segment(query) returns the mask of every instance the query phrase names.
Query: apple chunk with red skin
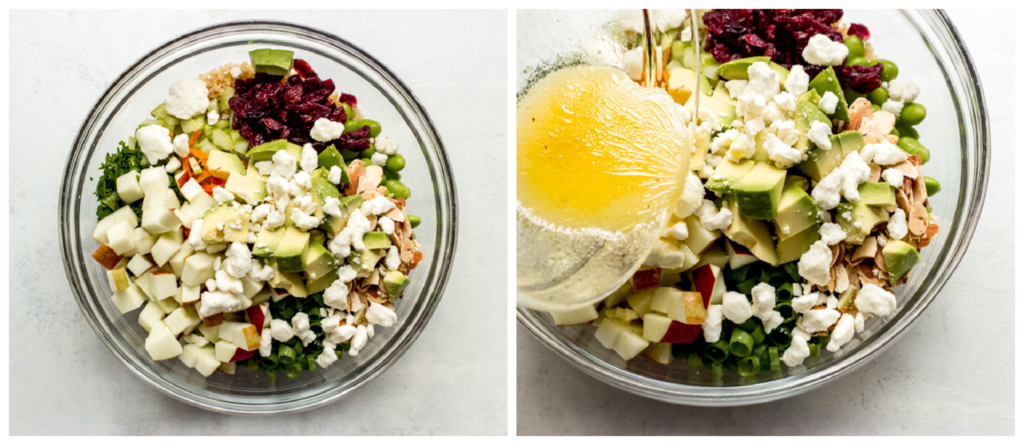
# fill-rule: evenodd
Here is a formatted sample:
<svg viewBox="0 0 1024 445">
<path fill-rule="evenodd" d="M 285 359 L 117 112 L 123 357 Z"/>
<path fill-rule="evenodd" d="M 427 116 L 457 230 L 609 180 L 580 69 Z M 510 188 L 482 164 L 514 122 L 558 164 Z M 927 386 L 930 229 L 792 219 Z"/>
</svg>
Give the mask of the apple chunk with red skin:
<svg viewBox="0 0 1024 445">
<path fill-rule="evenodd" d="M 669 318 L 688 325 L 702 325 L 706 316 L 706 310 L 703 299 L 700 293 L 696 292 L 682 292 L 682 298 L 674 298 L 669 300 L 669 305 L 667 314 Z"/>
<path fill-rule="evenodd" d="M 695 290 L 700 293 L 703 299 L 705 308 L 712 304 L 720 304 L 726 290 L 720 267 L 710 264 L 706 264 L 690 272 L 690 278 Z"/>
<path fill-rule="evenodd" d="M 265 320 L 265 315 L 262 309 L 259 305 L 252 305 L 246 309 L 246 313 L 248 317 L 250 322 L 256 327 L 257 334 L 262 335 L 263 328 Z"/>
<path fill-rule="evenodd" d="M 692 343 L 702 332 L 700 325 L 689 325 L 660 314 L 651 313 L 644 316 L 643 333 L 643 338 L 649 341 L 659 343 Z"/>
<path fill-rule="evenodd" d="M 661 284 L 661 268 L 652 268 L 635 272 L 632 278 L 634 291 L 639 292 L 657 289 Z"/>
<path fill-rule="evenodd" d="M 672 353 L 671 349 L 672 345 L 669 343 L 651 343 L 641 354 L 658 363 L 666 365 L 670 365 L 674 362 L 675 358 Z"/>
<path fill-rule="evenodd" d="M 118 254 L 109 246 L 102 243 L 92 255 L 93 258 L 106 269 L 110 270 L 114 269 L 121 260 L 122 256 Z"/>
<path fill-rule="evenodd" d="M 726 242 L 726 248 L 729 258 L 729 264 L 731 269 L 735 270 L 758 261 L 758 258 L 754 255 L 745 247 L 741 245 L 728 242 Z"/>
<path fill-rule="evenodd" d="M 248 351 L 241 348 L 237 348 L 234 354 L 230 360 L 230 363 L 232 363 L 248 359 L 255 355 L 255 351 Z"/>
</svg>

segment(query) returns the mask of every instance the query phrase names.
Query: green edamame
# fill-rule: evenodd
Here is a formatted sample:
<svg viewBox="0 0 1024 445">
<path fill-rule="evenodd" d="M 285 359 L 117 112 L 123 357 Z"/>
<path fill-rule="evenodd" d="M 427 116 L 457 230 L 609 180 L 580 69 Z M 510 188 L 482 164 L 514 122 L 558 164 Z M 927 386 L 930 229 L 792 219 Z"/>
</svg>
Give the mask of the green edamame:
<svg viewBox="0 0 1024 445">
<path fill-rule="evenodd" d="M 848 58 L 855 58 L 864 56 L 865 46 L 863 40 L 857 36 L 851 35 L 846 38 L 844 43 L 847 47 L 849 51 Z"/>
<path fill-rule="evenodd" d="M 905 136 L 914 138 L 915 139 L 919 139 L 919 135 L 917 131 L 911 126 L 898 119 L 894 127 L 899 131 L 901 137 Z"/>
<path fill-rule="evenodd" d="M 847 66 L 870 66 L 874 64 L 863 57 L 853 57 L 847 59 Z"/>
<path fill-rule="evenodd" d="M 845 99 L 848 104 L 852 104 L 855 100 L 862 97 L 866 97 L 866 95 L 855 91 L 855 90 L 848 88 L 844 88 L 843 92 Z"/>
<path fill-rule="evenodd" d="M 387 170 L 386 167 L 383 171 L 383 172 L 385 179 L 388 179 L 401 180 L 401 174 L 398 172 Z"/>
<path fill-rule="evenodd" d="M 361 151 L 359 155 L 361 159 L 367 159 L 365 160 L 371 159 L 372 156 L 375 152 L 375 148 L 374 148 L 371 143 L 371 147 L 365 150 Z"/>
<path fill-rule="evenodd" d="M 384 184 L 387 189 L 391 193 L 397 198 L 401 198 L 408 199 L 411 195 L 410 189 L 403 184 L 397 180 L 387 180 Z"/>
<path fill-rule="evenodd" d="M 920 124 L 926 118 L 926 108 L 920 104 L 911 102 L 904 105 L 904 106 L 900 115 L 900 120 L 906 124 L 912 126 Z"/>
<path fill-rule="evenodd" d="M 874 112 L 878 112 L 881 110 L 880 106 L 876 104 L 873 104 L 871 105 Z"/>
<path fill-rule="evenodd" d="M 386 168 L 391 171 L 396 172 L 401 171 L 405 166 L 405 161 L 404 157 L 400 154 L 394 154 L 388 158 L 386 164 Z"/>
<path fill-rule="evenodd" d="M 888 60 L 882 59 L 878 61 L 883 65 L 883 69 L 881 75 L 881 80 L 885 82 L 890 82 L 898 76 L 899 70 L 897 66 L 894 62 Z"/>
<path fill-rule="evenodd" d="M 420 225 L 421 221 L 419 217 L 415 215 L 409 214 L 406 215 L 409 220 L 411 227 L 414 228 Z"/>
<path fill-rule="evenodd" d="M 920 156 L 922 160 L 922 165 L 928 162 L 930 155 L 929 150 L 920 143 L 916 138 L 905 136 L 899 138 L 897 145 L 904 151 L 911 155 L 915 154 Z"/>
<path fill-rule="evenodd" d="M 889 94 L 887 90 L 882 87 L 877 87 L 873 92 L 868 93 L 867 98 L 872 104 L 880 106 L 884 104 L 889 98 Z"/>
<path fill-rule="evenodd" d="M 893 127 L 895 128 L 889 133 L 894 135 L 898 137 L 900 136 L 900 134 L 898 128 Z"/>
<path fill-rule="evenodd" d="M 355 131 L 365 126 L 370 127 L 370 137 L 376 137 L 380 134 L 381 130 L 380 124 L 376 121 L 368 119 L 361 119 L 359 120 L 352 120 L 348 121 L 345 125 L 345 132 Z"/>
<path fill-rule="evenodd" d="M 354 111 L 350 105 L 346 103 L 342 103 L 341 107 L 342 107 L 346 114 L 346 123 L 353 120 L 355 116 Z"/>
<path fill-rule="evenodd" d="M 350 161 L 354 159 L 358 158 L 360 153 L 355 151 L 342 149 L 344 150 L 341 150 L 341 154 L 344 161 Z"/>
<path fill-rule="evenodd" d="M 925 184 L 927 193 L 929 197 L 934 195 L 938 193 L 941 189 L 941 185 L 936 179 L 931 177 L 925 176 L 923 179 Z"/>
</svg>

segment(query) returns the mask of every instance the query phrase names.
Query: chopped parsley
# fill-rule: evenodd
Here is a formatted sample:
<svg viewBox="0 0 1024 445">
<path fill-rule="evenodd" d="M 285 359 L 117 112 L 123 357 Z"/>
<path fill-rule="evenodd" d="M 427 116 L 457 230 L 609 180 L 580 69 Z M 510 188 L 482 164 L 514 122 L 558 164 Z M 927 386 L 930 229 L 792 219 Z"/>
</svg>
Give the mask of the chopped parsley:
<svg viewBox="0 0 1024 445">
<path fill-rule="evenodd" d="M 103 173 L 97 183 L 95 194 L 99 202 L 97 209 L 97 218 L 102 219 L 126 204 L 117 193 L 116 179 L 121 176 L 131 171 L 139 171 L 148 166 L 148 162 L 145 158 L 140 149 L 128 147 L 126 143 L 121 141 L 116 153 L 108 154 L 100 167 Z M 142 211 L 142 200 L 134 202 L 131 206 L 137 217 L 141 219 Z"/>
</svg>

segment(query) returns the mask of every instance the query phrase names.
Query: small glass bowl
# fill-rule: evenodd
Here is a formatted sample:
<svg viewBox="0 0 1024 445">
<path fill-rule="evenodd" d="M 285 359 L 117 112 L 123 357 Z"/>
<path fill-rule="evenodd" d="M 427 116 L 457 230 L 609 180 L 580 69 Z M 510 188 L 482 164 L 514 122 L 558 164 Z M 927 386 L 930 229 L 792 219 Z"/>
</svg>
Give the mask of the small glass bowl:
<svg viewBox="0 0 1024 445">
<path fill-rule="evenodd" d="M 922 252 L 922 260 L 911 273 L 909 282 L 896 289 L 898 308 L 888 317 L 871 317 L 862 332 L 835 354 L 825 351 L 797 367 L 774 373 L 762 372 L 753 377 L 741 378 L 734 372 L 726 372 L 724 378 L 715 380 L 707 369 L 690 367 L 684 360 L 667 367 L 642 357 L 627 362 L 595 340 L 591 326 L 557 327 L 547 314 L 518 307 L 518 320 L 543 343 L 578 368 L 601 381 L 636 394 L 672 403 L 705 406 L 730 406 L 760 403 L 792 396 L 831 382 L 868 362 L 900 337 L 938 294 L 966 251 L 981 212 L 988 180 L 990 142 L 987 112 L 978 74 L 965 45 L 945 12 L 933 10 L 855 10 L 844 13 L 843 23 L 863 23 L 873 32 L 870 41 L 877 56 L 893 61 L 899 66 L 899 78 L 914 80 L 922 89 L 918 101 L 927 107 L 928 117 L 917 127 L 924 145 L 930 149 L 930 161 L 923 169 L 925 174 L 941 181 L 942 191 L 929 200 L 942 231 Z M 617 16 L 614 11 L 520 11 L 518 19 L 518 85 L 524 86 L 534 68 L 549 63 L 553 47 L 579 48 L 579 42 L 569 45 L 563 39 L 586 38 L 613 27 L 607 24 Z"/>
<path fill-rule="evenodd" d="M 300 25 L 274 21 L 238 21 L 211 26 L 185 34 L 151 51 L 125 71 L 106 91 L 86 117 L 70 151 L 63 176 L 59 207 L 59 231 L 66 272 L 76 299 L 88 321 L 105 345 L 136 375 L 164 393 L 198 407 L 220 412 L 263 414 L 293 412 L 314 408 L 342 398 L 385 371 L 411 346 L 429 320 L 441 298 L 450 273 L 457 235 L 457 202 L 452 170 L 441 140 L 427 112 L 401 80 L 379 61 L 344 39 L 325 32 Z M 105 270 L 89 256 L 100 245 L 91 237 L 96 221 L 95 180 L 105 155 L 116 151 L 118 141 L 126 140 L 155 106 L 162 102 L 172 81 L 196 77 L 222 64 L 249 60 L 247 52 L 260 46 L 293 50 L 297 58 L 306 59 L 322 78 L 334 79 L 337 90 L 356 95 L 363 114 L 382 123 L 383 134 L 400 141 L 406 161 L 401 180 L 414 192 L 407 208 L 423 220 L 415 232 L 425 258 L 410 275 L 412 281 L 397 305 L 398 321 L 393 327 L 379 329 L 358 357 L 348 356 L 330 367 L 289 379 L 282 374 L 272 383 L 263 372 L 240 368 L 234 376 L 217 372 L 207 379 L 177 360 L 154 362 L 143 347 L 147 333 L 137 322 L 137 311 L 122 315 L 113 304 Z"/>
</svg>

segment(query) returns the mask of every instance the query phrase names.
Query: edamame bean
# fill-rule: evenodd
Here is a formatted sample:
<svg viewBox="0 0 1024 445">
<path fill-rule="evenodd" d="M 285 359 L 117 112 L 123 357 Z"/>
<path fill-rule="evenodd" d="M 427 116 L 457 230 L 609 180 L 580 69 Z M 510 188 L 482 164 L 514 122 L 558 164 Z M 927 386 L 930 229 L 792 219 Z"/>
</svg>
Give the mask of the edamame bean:
<svg viewBox="0 0 1024 445">
<path fill-rule="evenodd" d="M 847 66 L 853 66 L 855 65 L 860 66 L 870 66 L 875 64 L 875 62 L 870 61 L 863 57 L 855 57 L 847 59 Z"/>
<path fill-rule="evenodd" d="M 878 87 L 873 91 L 868 94 L 867 97 L 872 104 L 880 106 L 884 104 L 889 98 L 889 95 L 886 89 L 882 87 Z"/>
<path fill-rule="evenodd" d="M 354 131 L 362 127 L 363 126 L 359 124 L 359 121 L 352 120 L 348 120 L 345 124 L 345 127 L 344 131 L 345 133 L 349 132 Z"/>
<path fill-rule="evenodd" d="M 853 103 L 857 99 L 862 97 L 866 97 L 866 95 L 855 91 L 855 90 L 846 87 L 843 91 L 846 102 L 849 104 Z"/>
<path fill-rule="evenodd" d="M 862 57 L 864 54 L 865 46 L 863 40 L 858 37 L 859 36 L 851 35 L 845 39 L 845 43 L 849 50 L 848 58 L 853 58 Z"/>
<path fill-rule="evenodd" d="M 343 149 L 344 150 L 340 150 L 341 152 L 342 158 L 346 161 L 350 161 L 354 159 L 358 158 L 360 153 L 355 151 Z"/>
<path fill-rule="evenodd" d="M 401 180 L 402 176 L 399 172 L 391 171 L 384 169 L 387 175 L 388 179 Z"/>
<path fill-rule="evenodd" d="M 341 106 L 345 112 L 346 114 L 346 122 L 354 120 L 355 115 L 354 111 L 350 105 L 344 102 Z"/>
<path fill-rule="evenodd" d="M 415 215 L 409 214 L 406 215 L 409 220 L 411 227 L 414 228 L 420 225 L 421 221 L 419 217 Z"/>
<path fill-rule="evenodd" d="M 360 125 L 355 128 L 360 128 L 363 126 L 368 126 L 370 129 L 370 137 L 376 137 L 380 134 L 381 130 L 381 126 L 377 121 L 369 119 L 362 119 L 355 122 Z"/>
<path fill-rule="evenodd" d="M 387 180 L 384 184 L 387 189 L 391 193 L 397 198 L 401 198 L 408 199 L 411 195 L 410 189 L 403 184 L 397 180 Z"/>
<path fill-rule="evenodd" d="M 405 166 L 405 161 L 404 157 L 400 154 L 394 154 L 387 159 L 386 166 L 387 169 L 396 172 L 401 171 Z"/>
<path fill-rule="evenodd" d="M 890 82 L 898 76 L 899 70 L 896 64 L 888 60 L 882 59 L 878 61 L 883 65 L 883 70 L 881 74 L 881 80 L 885 82 Z"/>
<path fill-rule="evenodd" d="M 929 197 L 934 195 L 938 193 L 941 189 L 941 185 L 936 179 L 931 177 L 925 176 L 923 179 L 925 184 L 927 193 Z"/>
<path fill-rule="evenodd" d="M 878 112 L 881 110 L 880 106 L 876 104 L 873 104 L 871 105 L 874 112 Z"/>
<path fill-rule="evenodd" d="M 926 118 L 926 109 L 923 105 L 916 103 L 908 103 L 904 105 L 900 117 L 901 121 L 908 125 L 914 126 L 919 124 Z"/>
<path fill-rule="evenodd" d="M 899 132 L 901 137 L 906 136 L 911 137 L 915 139 L 919 139 L 919 135 L 917 131 L 911 126 L 897 119 L 895 127 Z"/>
<path fill-rule="evenodd" d="M 365 159 L 371 159 L 372 156 L 375 152 L 375 148 L 374 148 L 371 143 L 371 147 L 367 149 L 360 152 L 360 158 Z"/>
<path fill-rule="evenodd" d="M 922 164 L 927 163 L 930 157 L 930 153 L 928 149 L 921 144 L 916 138 L 905 136 L 899 138 L 897 145 L 906 152 L 911 155 L 915 154 L 920 156 L 922 160 Z"/>
<path fill-rule="evenodd" d="M 899 137 L 900 135 L 899 131 L 898 129 L 894 127 L 894 129 L 889 133 Z"/>
</svg>

